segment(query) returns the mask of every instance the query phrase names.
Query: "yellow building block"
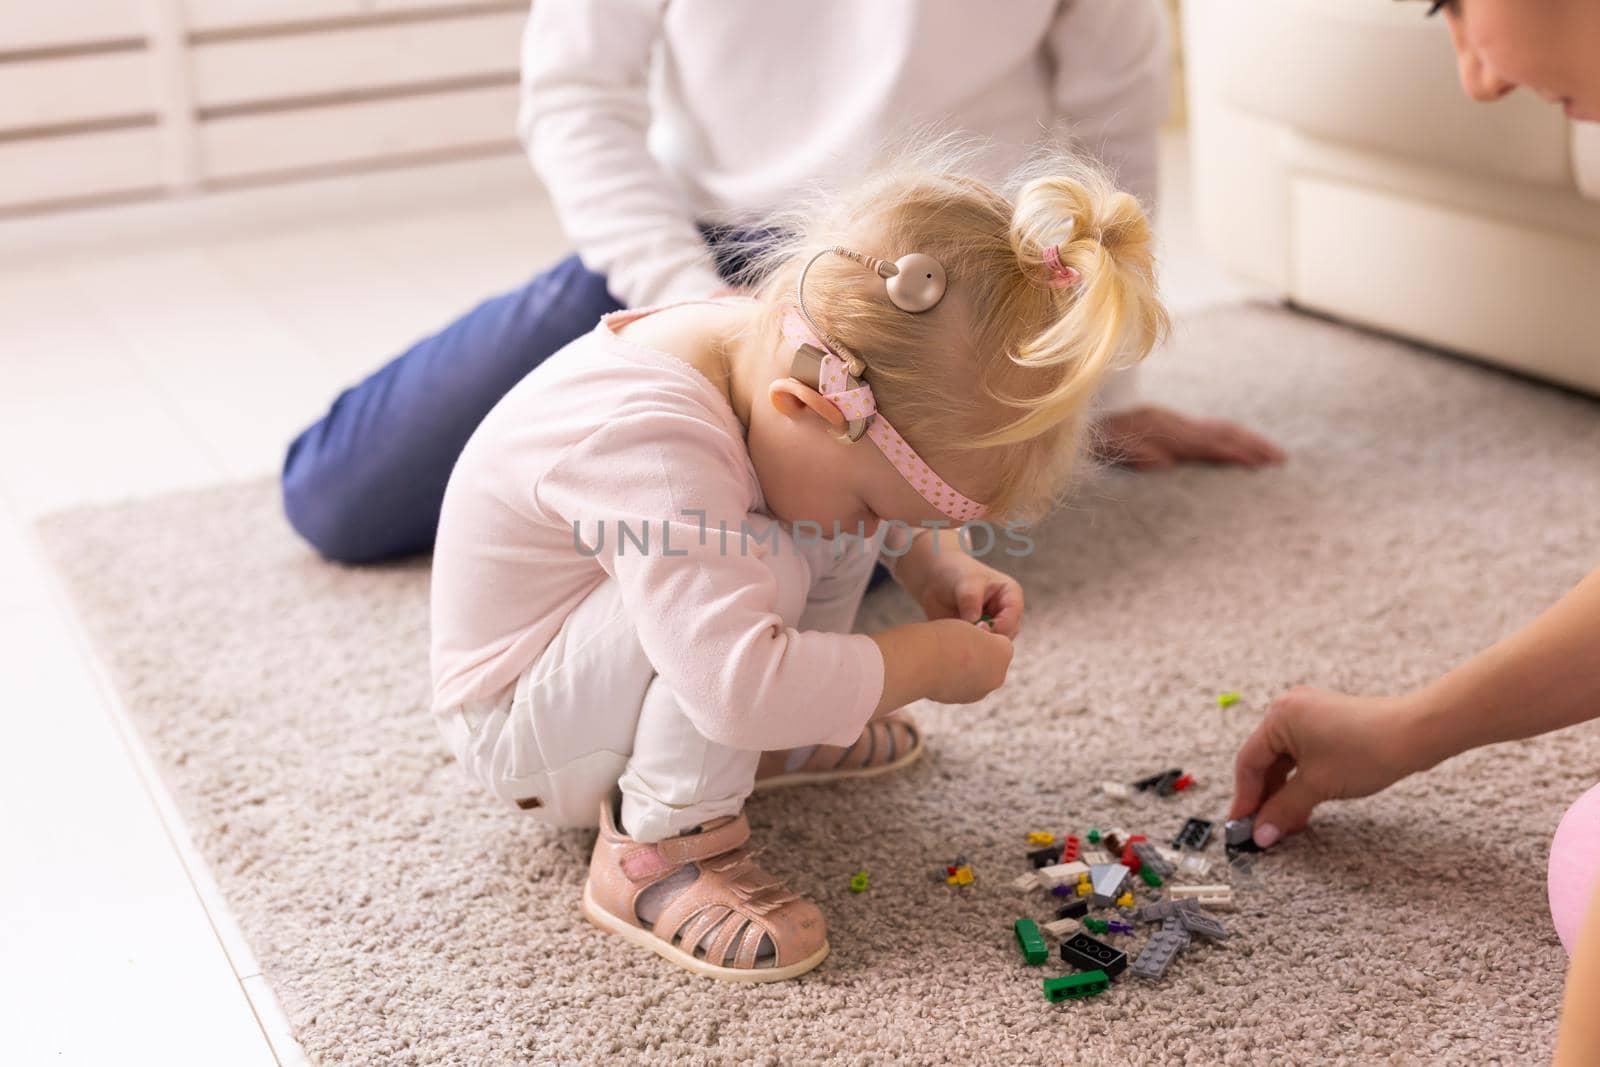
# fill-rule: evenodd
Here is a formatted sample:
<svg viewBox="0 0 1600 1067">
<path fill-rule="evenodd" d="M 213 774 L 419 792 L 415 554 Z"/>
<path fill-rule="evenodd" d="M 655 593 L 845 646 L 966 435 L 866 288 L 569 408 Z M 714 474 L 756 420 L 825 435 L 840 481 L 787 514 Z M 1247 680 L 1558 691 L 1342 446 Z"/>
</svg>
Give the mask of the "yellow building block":
<svg viewBox="0 0 1600 1067">
<path fill-rule="evenodd" d="M 1027 834 L 1027 843 L 1034 846 L 1049 846 L 1055 843 L 1055 835 L 1050 832 L 1034 831 Z"/>
<path fill-rule="evenodd" d="M 1123 908 L 1127 908 L 1132 906 L 1134 902 L 1134 898 L 1131 892 L 1126 892 L 1115 900 L 1117 906 Z"/>
<path fill-rule="evenodd" d="M 974 879 L 974 875 L 970 866 L 963 866 L 956 869 L 956 873 L 947 877 L 946 882 L 951 885 L 969 885 L 973 883 Z"/>
</svg>

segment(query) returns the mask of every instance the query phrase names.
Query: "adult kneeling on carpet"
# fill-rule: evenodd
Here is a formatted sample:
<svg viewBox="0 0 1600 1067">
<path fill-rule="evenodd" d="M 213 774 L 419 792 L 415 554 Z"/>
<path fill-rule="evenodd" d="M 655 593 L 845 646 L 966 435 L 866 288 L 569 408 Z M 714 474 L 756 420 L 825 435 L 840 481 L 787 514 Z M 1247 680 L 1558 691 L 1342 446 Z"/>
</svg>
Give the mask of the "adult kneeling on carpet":
<svg viewBox="0 0 1600 1067">
<path fill-rule="evenodd" d="M 1238 753 L 1232 818 L 1254 815 L 1254 844 L 1266 848 L 1305 825 L 1315 807 L 1328 799 L 1363 797 L 1471 748 L 1552 731 L 1600 717 L 1600 570 L 1596 570 L 1537 620 L 1427 686 L 1399 697 L 1356 697 L 1302 687 L 1280 696 Z M 1580 120 L 1600 121 L 1600 6 L 1586 0 L 1438 0 L 1430 13 L 1443 11 L 1458 53 L 1461 85 L 1474 100 L 1493 101 L 1524 84 Z M 1551 913 L 1559 936 L 1572 958 L 1555 1063 L 1578 1065 L 1600 1064 L 1600 1059 L 1600 890 L 1600 784 L 1573 803 L 1552 840 L 1548 878 Z"/>
</svg>

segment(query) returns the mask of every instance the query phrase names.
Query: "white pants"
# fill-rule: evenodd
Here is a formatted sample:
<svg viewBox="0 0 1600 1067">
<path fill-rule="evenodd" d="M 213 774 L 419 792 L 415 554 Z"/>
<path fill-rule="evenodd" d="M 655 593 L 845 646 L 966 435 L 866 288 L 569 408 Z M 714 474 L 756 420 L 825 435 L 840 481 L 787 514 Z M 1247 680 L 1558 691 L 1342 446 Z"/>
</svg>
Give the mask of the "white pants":
<svg viewBox="0 0 1600 1067">
<path fill-rule="evenodd" d="M 710 819 L 739 812 L 751 790 L 760 753 L 715 744 L 700 736 L 643 652 L 615 581 L 607 578 L 571 613 L 554 639 L 505 695 L 489 705 L 449 709 L 436 715 L 440 729 L 467 773 L 498 797 L 558 827 L 594 827 L 601 803 L 621 785 L 623 825 L 633 839 L 651 842 L 682 833 Z M 797 545 L 785 530 L 776 532 L 777 544 L 764 559 L 776 579 L 779 596 L 777 609 L 786 624 L 797 629 L 849 632 L 875 560 L 858 542 L 841 556 L 831 541 Z M 761 531 L 773 521 L 769 516 L 748 515 L 752 530 Z"/>
</svg>

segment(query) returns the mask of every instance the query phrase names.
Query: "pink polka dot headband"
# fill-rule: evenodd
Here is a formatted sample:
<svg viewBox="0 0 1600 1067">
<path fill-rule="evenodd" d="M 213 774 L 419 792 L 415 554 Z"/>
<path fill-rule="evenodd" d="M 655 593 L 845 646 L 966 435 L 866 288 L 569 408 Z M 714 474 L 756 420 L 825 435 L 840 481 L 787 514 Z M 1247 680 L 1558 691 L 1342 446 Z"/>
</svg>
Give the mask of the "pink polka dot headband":
<svg viewBox="0 0 1600 1067">
<path fill-rule="evenodd" d="M 856 441 L 865 433 L 908 483 L 933 507 L 955 522 L 964 523 L 978 519 L 988 512 L 987 506 L 967 498 L 937 475 L 878 411 L 870 385 L 848 374 L 846 362 L 825 345 L 796 308 L 787 308 L 782 317 L 782 333 L 797 349 L 791 374 L 834 404 L 847 422 L 847 434 Z"/>
</svg>

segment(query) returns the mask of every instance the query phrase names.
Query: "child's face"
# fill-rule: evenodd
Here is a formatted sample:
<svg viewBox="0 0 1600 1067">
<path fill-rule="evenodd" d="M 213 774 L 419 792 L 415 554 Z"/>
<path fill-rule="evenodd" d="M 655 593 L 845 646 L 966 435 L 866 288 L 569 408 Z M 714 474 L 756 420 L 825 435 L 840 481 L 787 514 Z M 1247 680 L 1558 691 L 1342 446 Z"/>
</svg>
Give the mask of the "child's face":
<svg viewBox="0 0 1600 1067">
<path fill-rule="evenodd" d="M 747 446 L 770 513 L 785 522 L 815 521 L 829 538 L 837 531 L 872 535 L 883 520 L 897 520 L 911 526 L 949 520 L 923 499 L 867 436 L 854 443 L 842 439 L 825 418 L 784 389 L 790 386 L 787 373 L 793 350 L 781 348 L 772 361 L 769 374 L 757 386 L 747 433 Z M 943 469 L 939 472 L 963 493 L 984 500 L 984 487 Z"/>
<path fill-rule="evenodd" d="M 1525 86 L 1552 102 L 1561 104 L 1570 118 L 1600 122 L 1600 4 L 1592 0 L 1454 0 L 1444 9 L 1458 54 L 1461 82 L 1467 94 L 1478 100 L 1495 100 L 1518 86 Z"/>
</svg>

